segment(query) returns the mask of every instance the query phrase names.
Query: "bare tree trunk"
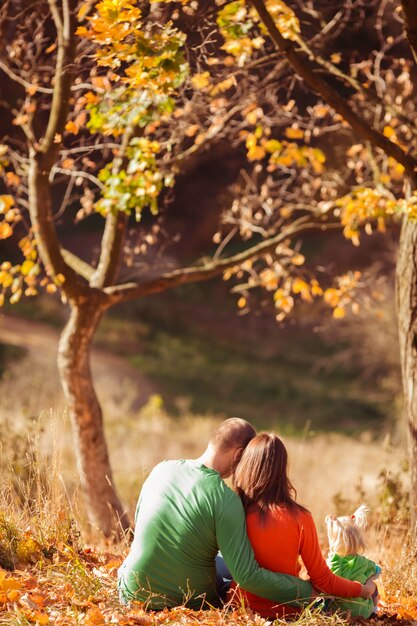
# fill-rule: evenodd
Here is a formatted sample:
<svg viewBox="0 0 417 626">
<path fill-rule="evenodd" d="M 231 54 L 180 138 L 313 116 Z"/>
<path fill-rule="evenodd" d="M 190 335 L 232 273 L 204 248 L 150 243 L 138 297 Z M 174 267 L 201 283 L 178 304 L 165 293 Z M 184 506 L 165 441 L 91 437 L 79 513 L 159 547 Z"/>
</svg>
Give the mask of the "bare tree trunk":
<svg viewBox="0 0 417 626">
<path fill-rule="evenodd" d="M 106 536 L 110 536 L 117 528 L 125 530 L 129 528 L 128 519 L 114 486 L 103 425 L 102 411 L 94 389 L 90 366 L 90 353 L 93 337 L 104 311 L 103 305 L 94 298 L 90 298 L 81 305 L 73 303 L 70 318 L 61 335 L 58 352 L 58 364 L 65 395 L 69 407 L 75 443 L 74 447 L 82 486 L 89 515 Z"/>
<path fill-rule="evenodd" d="M 408 435 L 411 485 L 410 494 L 410 515 L 412 532 L 417 532 L 417 224 L 405 219 L 402 228 L 396 270 L 396 285 L 397 307 L 402 374 L 405 403 L 405 413 Z"/>
</svg>

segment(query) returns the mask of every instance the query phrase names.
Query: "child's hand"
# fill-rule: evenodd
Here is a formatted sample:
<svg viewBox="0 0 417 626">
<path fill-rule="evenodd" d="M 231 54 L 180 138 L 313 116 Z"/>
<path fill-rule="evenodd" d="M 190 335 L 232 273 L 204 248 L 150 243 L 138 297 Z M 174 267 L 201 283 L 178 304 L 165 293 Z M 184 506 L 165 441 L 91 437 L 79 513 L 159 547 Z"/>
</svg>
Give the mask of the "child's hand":
<svg viewBox="0 0 417 626">
<path fill-rule="evenodd" d="M 376 586 L 375 582 L 371 579 L 368 579 L 364 585 L 362 585 L 361 590 L 361 597 L 362 597 L 366 599 L 371 599 L 376 590 Z"/>
<path fill-rule="evenodd" d="M 321 597 L 321 593 L 319 589 L 315 588 L 312 584 L 312 587 L 311 600 L 314 600 L 320 597 Z"/>
</svg>

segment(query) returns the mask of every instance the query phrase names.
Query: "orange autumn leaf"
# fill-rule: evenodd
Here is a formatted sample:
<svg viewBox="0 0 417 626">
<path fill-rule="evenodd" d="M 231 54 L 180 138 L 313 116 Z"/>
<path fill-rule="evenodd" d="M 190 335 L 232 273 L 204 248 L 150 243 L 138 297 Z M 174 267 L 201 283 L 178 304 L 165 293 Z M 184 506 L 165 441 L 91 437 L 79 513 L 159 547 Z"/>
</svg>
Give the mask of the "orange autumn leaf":
<svg viewBox="0 0 417 626">
<path fill-rule="evenodd" d="M 200 125 L 196 124 L 192 125 L 190 125 L 186 130 L 185 132 L 186 136 L 191 137 L 195 136 L 198 133 L 200 129 Z"/>
<path fill-rule="evenodd" d="M 209 72 L 205 71 L 207 72 L 199 73 L 195 74 L 191 79 L 192 84 L 195 89 L 203 89 L 209 85 L 210 83 L 210 76 Z"/>
<path fill-rule="evenodd" d="M 304 132 L 302 129 L 298 128 L 286 128 L 285 133 L 286 137 L 290 139 L 302 139 L 304 136 Z"/>
<path fill-rule="evenodd" d="M 56 292 L 57 290 L 56 284 L 50 283 L 46 285 L 46 289 L 47 293 L 51 294 Z"/>
<path fill-rule="evenodd" d="M 248 160 L 262 160 L 265 155 L 265 151 L 262 147 L 258 146 L 255 146 L 249 150 L 247 154 L 248 158 Z"/>
<path fill-rule="evenodd" d="M 336 319 L 341 319 L 344 317 L 345 317 L 346 312 L 344 307 L 340 306 L 338 306 L 334 308 L 333 313 L 333 317 Z"/>
<path fill-rule="evenodd" d="M 108 562 L 103 565 L 104 569 L 111 570 L 115 568 L 119 568 L 123 561 L 122 557 L 116 558 L 118 557 L 112 557 Z"/>
<path fill-rule="evenodd" d="M 103 76 L 94 76 L 96 77 L 92 77 L 91 81 L 94 86 L 99 89 L 108 89 L 110 85 L 109 79 Z"/>
<path fill-rule="evenodd" d="M 74 159 L 70 158 L 67 158 L 63 160 L 61 164 L 64 169 L 71 169 L 73 166 L 75 162 Z"/>
<path fill-rule="evenodd" d="M 290 260 L 290 262 L 294 265 L 298 266 L 303 265 L 305 261 L 305 257 L 302 254 L 298 253 L 299 254 L 295 254 Z"/>
<path fill-rule="evenodd" d="M 317 118 L 322 118 L 329 114 L 330 110 L 329 106 L 321 104 L 320 104 L 313 106 L 313 110 Z"/>
<path fill-rule="evenodd" d="M 336 307 L 340 301 L 340 294 L 338 290 L 334 288 L 329 288 L 324 291 L 324 301 L 328 304 L 333 307 Z"/>
<path fill-rule="evenodd" d="M 86 614 L 82 622 L 86 626 L 101 626 L 105 624 L 105 618 L 101 610 L 97 607 L 92 607 Z"/>
<path fill-rule="evenodd" d="M 323 290 L 316 279 L 312 279 L 311 282 L 311 293 L 316 296 L 322 296 L 323 294 Z"/>
<path fill-rule="evenodd" d="M 26 562 L 31 562 L 35 563 L 41 556 L 41 546 L 37 540 L 32 537 L 29 533 L 25 533 L 18 543 L 16 549 L 16 554 L 19 560 Z M 33 261 L 28 259 L 22 265 L 21 271 L 23 275 L 27 275 L 34 270 L 36 265 Z"/>
<path fill-rule="evenodd" d="M 87 92 L 84 97 L 87 104 L 95 104 L 98 100 L 98 96 L 92 92 L 90 91 L 91 92 Z"/>
<path fill-rule="evenodd" d="M 90 2 L 84 2 L 81 6 L 78 12 L 77 17 L 79 21 L 82 21 L 90 9 L 92 3 Z"/>
<path fill-rule="evenodd" d="M 0 195 L 0 214 L 2 213 L 6 213 L 14 204 L 14 200 L 13 196 L 12 196 L 8 194 L 4 195 Z"/>
<path fill-rule="evenodd" d="M 28 622 L 33 623 L 37 626 L 45 626 L 49 624 L 50 624 L 49 617 L 48 615 L 39 611 L 29 611 L 25 613 L 24 614 L 25 619 L 26 618 Z"/>
<path fill-rule="evenodd" d="M 38 89 L 37 85 L 36 84 L 32 84 L 26 88 L 26 90 L 27 94 L 31 96 L 35 95 Z"/>
<path fill-rule="evenodd" d="M 76 135 L 78 134 L 80 129 L 79 128 L 73 121 L 69 121 L 65 126 L 65 130 L 70 133 Z"/>
<path fill-rule="evenodd" d="M 395 140 L 396 136 L 396 132 L 391 126 L 387 125 L 386 125 L 383 130 L 383 134 L 388 138 L 394 140 Z"/>
<path fill-rule="evenodd" d="M 7 592 L 7 600 L 10 602 L 15 602 L 19 600 L 21 596 L 21 594 L 20 590 L 16 589 L 13 589 Z"/>
<path fill-rule="evenodd" d="M 13 172 L 7 172 L 5 176 L 6 176 L 6 183 L 7 185 L 12 187 L 16 187 L 19 185 L 20 181 L 20 177 Z"/>
<path fill-rule="evenodd" d="M 17 579 L 13 577 L 7 575 L 3 569 L 0 573 L 0 592 L 7 592 L 11 590 L 22 590 L 22 583 Z"/>
<path fill-rule="evenodd" d="M 385 606 L 397 614 L 401 618 L 409 620 L 417 620 L 417 596 L 385 595 L 383 602 L 384 606 Z"/>
<path fill-rule="evenodd" d="M 271 290 L 277 289 L 278 285 L 278 277 L 276 273 L 272 269 L 268 268 L 263 270 L 260 275 L 261 283 L 264 287 L 266 289 L 270 291 Z"/>
<path fill-rule="evenodd" d="M 10 237 L 13 233 L 13 230 L 11 226 L 6 222 L 1 222 L 0 225 L 0 239 L 6 239 Z"/>
<path fill-rule="evenodd" d="M 155 624 L 156 621 L 154 616 L 149 615 L 142 611 L 141 613 L 137 613 L 131 612 L 127 616 L 129 620 L 138 626 L 150 626 L 151 624 Z"/>
<path fill-rule="evenodd" d="M 44 595 L 40 593 L 30 593 L 30 600 L 41 609 L 42 607 L 43 609 L 46 603 L 47 597 L 47 596 Z"/>
</svg>

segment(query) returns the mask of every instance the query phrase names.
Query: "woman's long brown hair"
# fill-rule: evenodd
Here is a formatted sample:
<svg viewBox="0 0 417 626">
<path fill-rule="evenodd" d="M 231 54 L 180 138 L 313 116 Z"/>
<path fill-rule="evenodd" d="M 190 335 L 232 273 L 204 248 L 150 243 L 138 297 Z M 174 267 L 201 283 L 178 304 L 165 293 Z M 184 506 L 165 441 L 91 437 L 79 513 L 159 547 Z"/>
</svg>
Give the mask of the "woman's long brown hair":
<svg viewBox="0 0 417 626">
<path fill-rule="evenodd" d="M 254 506 L 264 513 L 269 509 L 275 506 L 284 506 L 292 512 L 305 511 L 307 510 L 295 501 L 296 491 L 287 474 L 288 458 L 287 451 L 282 441 L 274 434 L 262 433 L 253 438 L 246 447 L 234 472 L 233 481 L 234 487 L 241 499 L 246 511 Z"/>
</svg>

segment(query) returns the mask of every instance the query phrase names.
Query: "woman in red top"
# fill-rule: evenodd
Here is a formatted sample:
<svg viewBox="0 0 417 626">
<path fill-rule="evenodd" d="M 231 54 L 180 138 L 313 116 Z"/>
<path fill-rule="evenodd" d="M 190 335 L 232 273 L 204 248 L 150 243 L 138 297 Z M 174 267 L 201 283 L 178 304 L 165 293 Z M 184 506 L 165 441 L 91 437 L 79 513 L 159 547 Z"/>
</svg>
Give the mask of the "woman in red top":
<svg viewBox="0 0 417 626">
<path fill-rule="evenodd" d="M 263 433 L 252 439 L 245 449 L 234 473 L 234 487 L 241 498 L 246 512 L 247 532 L 259 564 L 263 567 L 274 571 L 298 576 L 301 568 L 298 557 L 301 556 L 314 587 L 328 595 L 344 597 L 370 597 L 373 591 L 370 586 L 347 580 L 333 574 L 326 564 L 320 549 L 316 528 L 312 517 L 308 510 L 295 501 L 296 492 L 287 475 L 287 452 L 283 443 L 276 435 Z M 275 618 L 297 613 L 298 609 L 285 605 L 278 605 L 271 601 L 240 589 L 233 584 L 230 593 L 245 598 L 245 603 L 265 618 Z"/>
</svg>

